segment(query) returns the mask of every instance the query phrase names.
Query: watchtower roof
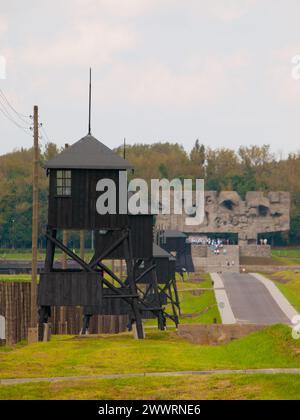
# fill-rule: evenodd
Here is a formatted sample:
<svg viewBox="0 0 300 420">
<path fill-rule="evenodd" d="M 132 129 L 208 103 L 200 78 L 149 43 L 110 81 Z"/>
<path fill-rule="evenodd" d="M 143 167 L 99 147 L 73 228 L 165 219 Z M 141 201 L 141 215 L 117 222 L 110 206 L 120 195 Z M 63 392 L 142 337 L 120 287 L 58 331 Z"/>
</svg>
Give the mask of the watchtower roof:
<svg viewBox="0 0 300 420">
<path fill-rule="evenodd" d="M 153 243 L 153 256 L 156 258 L 166 258 L 170 259 L 172 256 L 171 254 L 166 251 L 162 248 L 160 247 L 155 243 Z"/>
<path fill-rule="evenodd" d="M 64 150 L 58 155 L 45 163 L 45 168 L 50 169 L 109 169 L 122 170 L 133 169 L 129 162 L 121 157 L 91 135 L 87 135 L 75 143 Z"/>
</svg>

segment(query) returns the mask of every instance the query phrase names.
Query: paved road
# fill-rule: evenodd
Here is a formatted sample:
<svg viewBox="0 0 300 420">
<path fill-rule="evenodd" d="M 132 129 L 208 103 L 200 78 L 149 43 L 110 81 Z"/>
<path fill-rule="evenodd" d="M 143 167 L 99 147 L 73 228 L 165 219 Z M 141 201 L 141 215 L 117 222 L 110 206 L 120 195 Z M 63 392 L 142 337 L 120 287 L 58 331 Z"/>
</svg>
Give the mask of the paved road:
<svg viewBox="0 0 300 420">
<path fill-rule="evenodd" d="M 231 273 L 223 273 L 222 277 L 227 295 L 231 306 L 232 311 L 237 321 L 240 322 L 260 324 L 269 325 L 269 324 L 284 323 L 288 324 L 291 322 L 277 304 L 265 286 L 257 279 L 249 274 Z"/>
</svg>

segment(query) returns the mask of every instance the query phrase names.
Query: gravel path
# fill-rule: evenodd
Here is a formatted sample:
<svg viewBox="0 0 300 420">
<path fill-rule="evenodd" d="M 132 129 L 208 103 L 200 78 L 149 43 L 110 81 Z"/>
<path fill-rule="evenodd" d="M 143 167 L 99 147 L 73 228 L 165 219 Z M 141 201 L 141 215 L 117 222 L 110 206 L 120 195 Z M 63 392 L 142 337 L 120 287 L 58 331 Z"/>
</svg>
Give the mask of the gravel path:
<svg viewBox="0 0 300 420">
<path fill-rule="evenodd" d="M 9 385 L 26 383 L 47 382 L 73 381 L 89 379 L 112 379 L 119 378 L 142 377 L 170 377 L 194 375 L 197 376 L 216 375 L 233 374 L 300 374 L 300 368 L 267 368 L 265 369 L 242 369 L 236 370 L 232 369 L 218 370 L 196 371 L 161 372 L 138 373 L 126 374 L 110 374 L 104 375 L 82 376 L 49 377 L 37 378 L 25 378 L 3 379 L 0 380 L 0 385 Z"/>
</svg>

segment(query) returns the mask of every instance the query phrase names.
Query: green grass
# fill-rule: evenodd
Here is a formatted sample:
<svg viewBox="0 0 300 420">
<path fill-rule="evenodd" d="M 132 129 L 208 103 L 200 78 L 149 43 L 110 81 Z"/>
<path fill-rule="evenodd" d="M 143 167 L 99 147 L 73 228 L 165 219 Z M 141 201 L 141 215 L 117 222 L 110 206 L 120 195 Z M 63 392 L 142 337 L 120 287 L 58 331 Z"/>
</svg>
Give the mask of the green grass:
<svg viewBox="0 0 300 420">
<path fill-rule="evenodd" d="M 282 248 L 278 248 L 272 249 L 272 257 L 273 261 L 274 261 L 281 265 L 300 265 L 300 247 L 294 247 L 292 248 L 286 247 Z"/>
<path fill-rule="evenodd" d="M 0 281 L 11 282 L 30 282 L 31 280 L 31 275 L 29 274 L 18 274 L 14 275 L 8 274 L 0 274 Z"/>
<path fill-rule="evenodd" d="M 215 298 L 214 291 L 212 290 L 208 290 L 213 288 L 212 282 L 209 273 L 202 273 L 201 276 L 202 277 L 201 281 L 183 281 L 177 278 L 177 286 L 178 290 L 181 310 L 180 323 L 200 323 L 211 324 L 215 322 L 221 323 L 221 319 Z M 157 320 L 147 320 L 144 325 L 153 326 L 157 325 Z M 188 317 L 185 315 L 194 314 L 194 315 L 207 309 L 210 308 L 197 316 Z M 171 326 L 175 324 L 170 320 L 167 320 L 167 326 Z M 168 313 L 171 313 L 171 305 L 168 305 L 166 309 Z M 201 288 L 208 289 L 205 291 L 200 291 Z"/>
<path fill-rule="evenodd" d="M 197 290 L 193 291 L 185 291 L 181 289 L 187 288 L 185 289 L 194 288 L 192 289 L 203 288 L 212 289 L 213 285 L 209 273 L 202 273 L 202 281 L 198 282 L 198 281 L 181 283 L 177 282 L 179 291 L 180 306 L 182 315 L 180 318 L 180 323 L 205 323 L 209 324 L 214 323 L 215 319 L 219 323 L 221 323 L 221 319 L 215 298 L 214 292 L 213 290 L 201 291 L 197 292 Z M 189 314 L 196 314 L 205 310 L 207 308 L 209 308 L 207 312 L 201 313 L 200 315 L 191 317 L 183 316 Z"/>
<path fill-rule="evenodd" d="M 177 272 L 176 275 L 176 282 L 178 290 L 192 289 L 207 288 L 213 288 L 211 278 L 209 273 L 201 273 L 201 278 L 197 275 L 198 279 L 196 280 L 192 277 L 195 277 L 191 275 L 190 279 L 183 282 Z"/>
<path fill-rule="evenodd" d="M 276 272 L 268 276 L 272 280 L 273 280 L 276 285 L 288 300 L 296 309 L 296 310 L 300 312 L 300 271 L 296 270 L 288 270 Z"/>
<path fill-rule="evenodd" d="M 0 249 L 0 260 L 27 260 L 25 261 L 31 260 L 32 255 L 31 250 L 22 250 L 4 249 Z M 45 256 L 45 252 L 40 250 L 38 250 L 38 260 L 44 260 Z"/>
<path fill-rule="evenodd" d="M 283 248 L 273 248 L 272 251 L 272 255 L 280 257 L 297 258 L 299 258 L 300 260 L 300 247 L 295 247 L 291 248 L 285 247 Z"/>
<path fill-rule="evenodd" d="M 286 266 L 292 265 L 295 266 L 300 266 L 300 259 L 297 259 L 289 257 L 282 257 L 275 255 L 273 255 L 272 258 L 273 261 L 277 263 L 277 265 Z"/>
<path fill-rule="evenodd" d="M 209 273 L 204 273 L 202 274 L 203 280 L 200 284 L 202 285 L 199 287 L 206 288 L 212 288 L 213 286 L 211 278 Z"/>
<path fill-rule="evenodd" d="M 110 379 L 90 379 L 74 381 L 65 381 L 53 383 L 33 383 L 13 385 L 0 385 L 0 399 L 45 400 L 55 399 L 76 400 L 88 399 L 99 400 L 169 400 L 187 400 L 191 399 L 198 400 L 213 400 L 222 399 L 226 400 L 239 399 L 253 400 L 258 399 L 266 399 L 279 400 L 288 399 L 299 400 L 300 394 L 300 375 L 280 374 L 268 375 L 255 374 L 251 375 L 216 375 L 201 377 L 201 376 L 128 378 Z"/>
<path fill-rule="evenodd" d="M 290 289 L 290 286 L 282 284 L 278 282 L 275 282 L 276 285 L 282 293 L 295 309 L 299 312 L 300 312 L 300 304 L 299 293 L 295 293 L 295 291 Z"/>
<path fill-rule="evenodd" d="M 53 336 L 51 342 L 37 343 L 26 345 L 19 345 L 15 348 L 0 348 L 0 378 L 35 377 L 74 376 L 119 373 L 132 373 L 219 369 L 269 368 L 276 367 L 300 367 L 300 340 L 292 339 L 290 326 L 277 325 L 265 329 L 229 343 L 216 346 L 198 345 L 178 337 L 176 333 L 146 330 L 146 340 L 134 340 L 131 334 L 127 333 L 116 335 L 105 335 L 98 337 L 81 338 L 70 336 Z"/>
<path fill-rule="evenodd" d="M 202 323 L 209 324 L 214 323 L 215 319 L 219 323 L 221 323 L 221 320 L 218 308 L 216 303 L 215 296 L 213 291 L 204 291 L 199 295 L 194 295 L 193 292 L 186 291 L 184 292 L 179 292 L 180 303 L 182 316 L 180 318 L 180 323 Z M 190 314 L 195 314 L 201 312 L 207 308 L 211 308 L 206 312 L 202 313 L 197 316 L 189 317 L 183 315 Z"/>
<path fill-rule="evenodd" d="M 0 260 L 22 260 L 27 261 L 31 260 L 32 256 L 31 249 L 2 249 L 4 248 L 0 249 Z M 44 260 L 45 258 L 45 250 L 38 250 L 38 260 Z M 86 259 L 90 259 L 94 253 L 89 249 L 85 251 L 85 255 Z M 56 254 L 56 259 L 58 259 L 62 257 L 63 253 L 57 249 Z M 74 250 L 76 251 L 77 255 L 79 255 L 79 251 L 78 249 Z"/>
</svg>

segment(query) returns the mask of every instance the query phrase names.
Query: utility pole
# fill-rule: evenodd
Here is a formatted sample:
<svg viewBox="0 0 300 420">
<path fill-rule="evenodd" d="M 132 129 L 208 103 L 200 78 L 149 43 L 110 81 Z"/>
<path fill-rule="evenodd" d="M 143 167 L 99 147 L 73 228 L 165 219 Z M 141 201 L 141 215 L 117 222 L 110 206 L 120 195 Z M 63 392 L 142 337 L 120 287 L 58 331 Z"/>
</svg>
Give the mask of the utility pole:
<svg viewBox="0 0 300 420">
<path fill-rule="evenodd" d="M 39 152 L 39 133 L 38 110 L 38 106 L 34 106 L 33 119 L 33 136 L 34 140 L 33 149 L 33 179 L 32 202 L 32 268 L 31 291 L 31 327 L 36 329 L 37 325 L 37 252 L 38 230 L 38 174 Z"/>
</svg>

